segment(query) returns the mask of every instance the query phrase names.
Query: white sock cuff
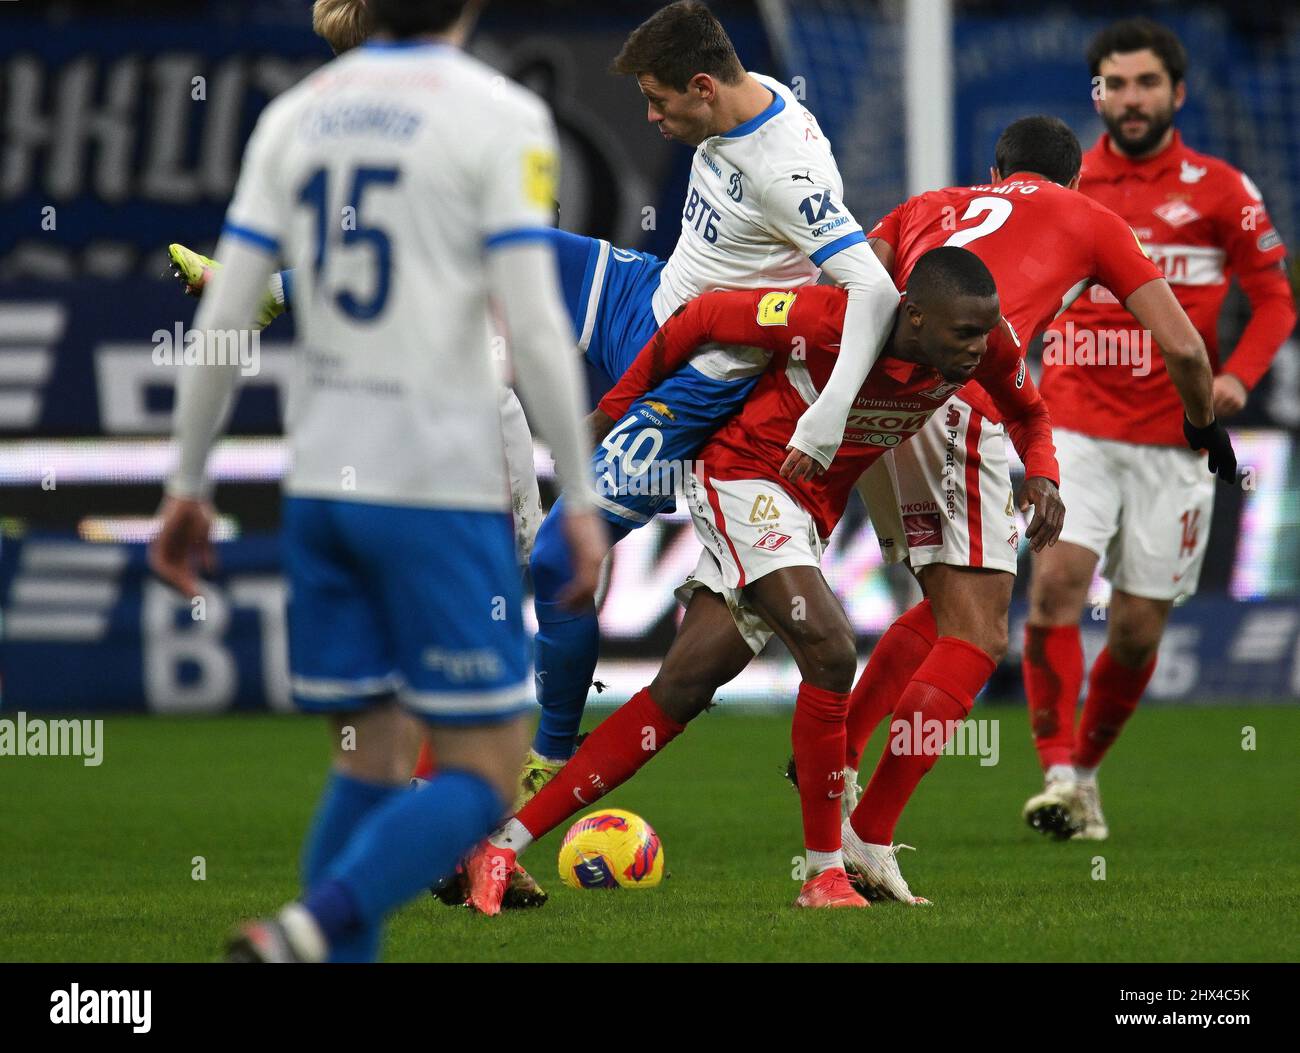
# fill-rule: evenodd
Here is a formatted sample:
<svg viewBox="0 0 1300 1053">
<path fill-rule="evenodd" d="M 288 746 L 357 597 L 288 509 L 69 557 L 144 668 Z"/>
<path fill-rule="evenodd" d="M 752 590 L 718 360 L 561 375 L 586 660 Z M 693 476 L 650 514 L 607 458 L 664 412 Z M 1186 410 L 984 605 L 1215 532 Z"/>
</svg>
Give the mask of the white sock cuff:
<svg viewBox="0 0 1300 1053">
<path fill-rule="evenodd" d="M 533 836 L 517 818 L 511 816 L 489 839 L 490 843 L 499 848 L 508 848 L 514 850 L 518 857 L 534 840 Z"/>
<path fill-rule="evenodd" d="M 288 938 L 295 951 L 302 957 L 312 962 L 324 962 L 328 955 L 329 948 L 323 932 L 313 915 L 301 903 L 293 902 L 283 908 L 277 919 L 283 927 Z"/>
<path fill-rule="evenodd" d="M 806 851 L 808 873 L 810 877 L 830 869 L 844 869 L 844 864 L 842 850 L 836 850 L 832 852 L 821 852 L 808 849 Z"/>
</svg>

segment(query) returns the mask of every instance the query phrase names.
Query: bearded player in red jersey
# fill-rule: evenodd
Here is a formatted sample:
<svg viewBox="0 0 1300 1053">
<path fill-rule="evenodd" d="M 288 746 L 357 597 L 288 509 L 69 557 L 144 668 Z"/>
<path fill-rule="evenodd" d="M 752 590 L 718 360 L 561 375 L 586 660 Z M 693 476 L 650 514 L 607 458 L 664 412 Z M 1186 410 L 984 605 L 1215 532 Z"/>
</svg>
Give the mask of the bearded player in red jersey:
<svg viewBox="0 0 1300 1053">
<path fill-rule="evenodd" d="M 1070 365 L 1087 347 L 1138 347 L 1142 338 L 1117 291 L 1104 282 L 1079 298 L 1046 335 L 1042 392 L 1052 408 L 1070 522 L 1059 546 L 1034 558 L 1023 669 L 1035 743 L 1045 775 L 1045 789 L 1024 806 L 1029 823 L 1055 835 L 1101 840 L 1109 834 L 1097 791 L 1096 770 L 1147 687 L 1173 600 L 1194 593 L 1206 550 L 1214 493 L 1198 457 L 1183 447 L 1174 375 L 1157 361 L 1147 374 L 1116 364 Z M 1123 216 L 1158 263 L 1207 346 L 1215 368 L 1214 405 L 1220 420 L 1238 411 L 1297 321 L 1283 260 L 1285 251 L 1252 181 L 1229 164 L 1187 148 L 1172 123 L 1185 98 L 1186 53 L 1172 31 L 1143 19 L 1114 24 L 1099 34 L 1087 51 L 1091 72 L 1105 90 L 1096 107 L 1108 130 L 1084 157 L 1079 191 Z M 1112 589 L 1105 646 L 1093 666 L 1077 731 L 1074 722 L 1084 669 L 1079 623 L 1097 563 L 1102 557 Z M 1232 276 L 1251 304 L 1252 317 L 1224 366 L 1217 353 L 1217 320 Z"/>
<path fill-rule="evenodd" d="M 559 773 L 467 861 L 471 905 L 494 915 L 519 857 L 530 843 L 629 778 L 707 707 L 717 689 L 740 673 L 775 632 L 789 648 L 803 677 L 793 717 L 792 744 L 801 771 L 800 794 L 809 876 L 795 904 L 804 907 L 862 907 L 868 904 L 847 882 L 845 856 L 858 870 L 863 846 L 841 841 L 845 712 L 856 666 L 855 633 L 820 571 L 820 556 L 863 469 L 888 449 L 906 442 L 967 380 L 978 378 L 1007 417 L 1012 438 L 1026 462 L 1035 515 L 1028 531 L 1036 547 L 1054 542 L 1064 514 L 1056 490 L 1050 421 L 1011 333 L 1002 325 L 994 280 L 977 257 L 961 248 L 941 248 L 925 255 L 913 269 L 884 354 L 859 392 L 846 424 L 844 442 L 826 472 L 809 476 L 788 471 L 787 428 L 817 398 L 837 358 L 846 298 L 834 287 L 707 293 L 684 306 L 660 329 L 600 405 L 609 424 L 707 342 L 755 347 L 770 351 L 773 360 L 742 408 L 706 445 L 687 480 L 687 498 L 704 551 L 694 573 L 677 593 L 688 609 L 656 679 L 595 729 Z M 943 626 L 932 655 L 936 672 L 926 690 L 926 717 L 962 720 L 973 703 L 972 685 L 986 680 L 992 664 L 981 648 Z M 915 781 L 934 763 L 934 755 L 919 751 L 910 757 Z"/>
<path fill-rule="evenodd" d="M 989 672 L 1007 649 L 1007 616 L 1017 565 L 1019 537 L 1002 429 L 978 385 L 969 385 L 946 405 L 914 440 L 873 466 L 860 486 L 887 561 L 907 561 L 926 597 L 903 615 L 883 635 L 853 690 L 848 721 L 846 784 L 852 791 L 862 750 L 881 719 L 893 712 L 892 737 L 848 823 L 864 844 L 888 846 L 914 786 L 897 774 L 907 769 L 903 739 L 913 726 L 919 686 L 928 683 L 938 625 L 958 617 L 981 628 L 974 641 L 990 658 Z M 1041 116 L 1016 120 L 999 136 L 990 183 L 925 193 L 897 207 L 870 232 L 871 245 L 897 282 L 905 282 L 915 259 L 938 244 L 964 245 L 983 260 L 996 279 L 1004 318 L 1026 343 L 1040 333 L 1085 282 L 1098 282 L 1113 290 L 1157 336 L 1189 418 L 1205 428 L 1203 441 L 1226 479 L 1235 476 L 1235 461 L 1225 432 L 1211 423 L 1211 372 L 1201 338 L 1126 223 L 1109 209 L 1074 192 L 1082 154 L 1076 138 L 1063 121 Z M 887 867 L 861 876 L 874 892 L 905 901 L 909 894 L 892 856 Z"/>
</svg>

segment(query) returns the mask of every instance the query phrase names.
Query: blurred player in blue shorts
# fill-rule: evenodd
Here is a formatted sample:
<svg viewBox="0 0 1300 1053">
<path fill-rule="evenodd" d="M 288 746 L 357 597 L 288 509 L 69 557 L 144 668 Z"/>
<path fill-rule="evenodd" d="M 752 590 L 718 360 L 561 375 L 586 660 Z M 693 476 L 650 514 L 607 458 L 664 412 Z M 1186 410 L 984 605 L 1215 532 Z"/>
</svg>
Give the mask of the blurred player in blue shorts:
<svg viewBox="0 0 1300 1053">
<path fill-rule="evenodd" d="M 553 122 L 542 101 L 461 52 L 478 4 L 447 0 L 368 0 L 376 39 L 318 71 L 266 107 L 252 136 L 219 246 L 226 267 L 215 278 L 196 319 L 204 360 L 180 378 L 175 426 L 182 461 L 169 482 L 151 562 L 160 575 L 191 596 L 200 592 L 189 561 L 207 552 L 211 513 L 205 460 L 230 403 L 239 355 L 225 355 L 230 340 L 250 339 L 258 303 L 279 259 L 294 267 L 299 366 L 293 375 L 286 428 L 293 461 L 284 483 L 283 540 L 288 581 L 291 684 L 299 708 L 329 715 L 334 731 L 333 764 L 302 858 L 302 897 L 271 918 L 244 924 L 229 946 L 229 960 L 269 962 L 375 959 L 384 915 L 445 876 L 506 812 L 524 750 L 532 695 L 498 404 L 501 385 L 489 344 L 489 301 L 497 304 L 510 334 L 516 382 L 553 450 L 569 503 L 563 529 L 572 573 L 560 601 L 589 605 L 606 545 L 590 498 L 578 370 L 556 280 L 549 230 L 557 151 Z M 404 709 L 420 718 L 439 758 L 439 773 L 415 792 L 403 792 L 408 773 Z M 338 222 L 349 207 L 356 223 Z"/>
</svg>

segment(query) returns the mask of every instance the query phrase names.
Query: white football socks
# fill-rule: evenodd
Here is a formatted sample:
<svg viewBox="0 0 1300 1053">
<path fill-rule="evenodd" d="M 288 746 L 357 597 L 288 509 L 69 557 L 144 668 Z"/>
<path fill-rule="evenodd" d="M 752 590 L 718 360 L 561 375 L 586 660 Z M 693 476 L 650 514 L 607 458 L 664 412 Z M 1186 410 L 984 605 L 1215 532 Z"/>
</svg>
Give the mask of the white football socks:
<svg viewBox="0 0 1300 1053">
<path fill-rule="evenodd" d="M 1076 770 L 1072 765 L 1066 764 L 1053 764 L 1047 769 L 1046 776 L 1046 782 L 1050 783 L 1055 782 L 1072 782 L 1076 781 Z"/>
<path fill-rule="evenodd" d="M 808 875 L 810 878 L 828 869 L 844 869 L 842 850 L 838 850 L 831 852 L 822 852 L 806 849 Z"/>
<path fill-rule="evenodd" d="M 517 818 L 511 817 L 489 838 L 489 842 L 496 847 L 513 849 L 518 857 L 534 840 L 533 836 Z"/>
</svg>

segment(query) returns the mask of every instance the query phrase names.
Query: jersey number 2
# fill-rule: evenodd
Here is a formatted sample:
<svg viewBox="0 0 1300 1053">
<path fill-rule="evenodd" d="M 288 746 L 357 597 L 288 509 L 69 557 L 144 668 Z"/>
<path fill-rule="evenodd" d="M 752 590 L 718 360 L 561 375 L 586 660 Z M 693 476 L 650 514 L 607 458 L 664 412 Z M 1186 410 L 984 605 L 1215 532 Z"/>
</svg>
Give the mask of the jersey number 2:
<svg viewBox="0 0 1300 1053">
<path fill-rule="evenodd" d="M 316 248 L 313 261 L 314 281 L 318 283 L 326 261 L 333 231 L 339 231 L 338 243 L 344 246 L 366 245 L 373 251 L 375 259 L 374 291 L 368 299 L 361 299 L 349 289 L 336 290 L 333 298 L 341 310 L 356 321 L 366 322 L 374 320 L 384 309 L 389 293 L 391 273 L 391 242 L 388 232 L 378 227 L 365 225 L 361 218 L 363 198 L 368 187 L 375 185 L 392 187 L 398 184 L 400 173 L 396 168 L 357 167 L 353 175 L 347 206 L 342 213 L 343 222 L 336 225 L 330 222 L 328 172 L 325 168 L 317 169 L 299 190 L 298 201 L 314 209 L 316 225 Z"/>
<path fill-rule="evenodd" d="M 982 215 L 986 217 L 975 226 L 954 232 L 943 244 L 947 246 L 962 247 L 999 229 L 1010 216 L 1013 208 L 1012 203 L 1003 198 L 986 196 L 972 199 L 962 217 L 963 222 Z"/>
</svg>

